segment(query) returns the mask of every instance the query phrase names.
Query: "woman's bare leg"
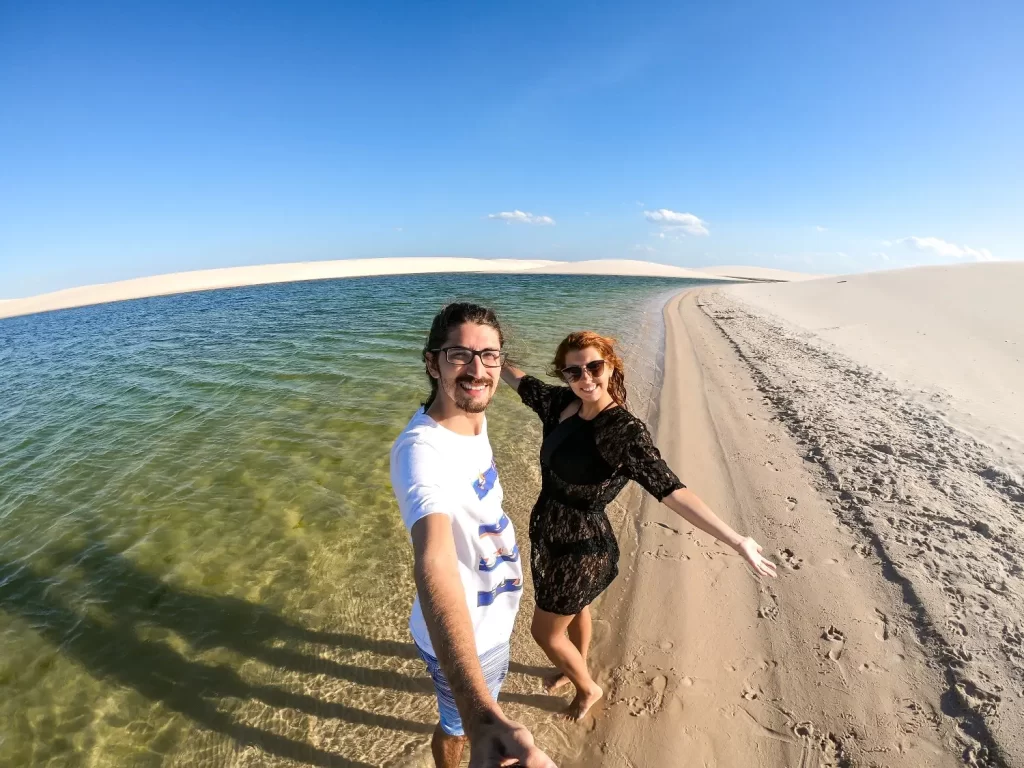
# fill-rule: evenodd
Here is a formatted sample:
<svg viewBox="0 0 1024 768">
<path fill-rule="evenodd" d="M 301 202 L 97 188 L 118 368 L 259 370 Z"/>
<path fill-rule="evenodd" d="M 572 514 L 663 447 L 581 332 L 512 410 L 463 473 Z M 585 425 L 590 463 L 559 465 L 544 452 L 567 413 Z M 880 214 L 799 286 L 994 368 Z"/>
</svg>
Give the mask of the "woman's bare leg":
<svg viewBox="0 0 1024 768">
<path fill-rule="evenodd" d="M 576 696 L 564 713 L 567 718 L 578 721 L 584 717 L 586 713 L 603 695 L 603 691 L 591 677 L 585 661 L 580 651 L 566 633 L 575 617 L 548 613 L 539 609 L 535 609 L 531 630 L 534 638 L 555 666 L 563 672 L 575 686 L 577 692 Z"/>
<path fill-rule="evenodd" d="M 589 606 L 585 606 L 582 611 L 572 618 L 567 630 L 570 640 L 580 653 L 585 665 L 588 664 L 588 656 L 592 633 L 592 621 Z M 544 686 L 547 691 L 551 692 L 570 682 L 569 678 L 560 670 L 556 670 L 552 675 L 545 679 Z"/>
</svg>

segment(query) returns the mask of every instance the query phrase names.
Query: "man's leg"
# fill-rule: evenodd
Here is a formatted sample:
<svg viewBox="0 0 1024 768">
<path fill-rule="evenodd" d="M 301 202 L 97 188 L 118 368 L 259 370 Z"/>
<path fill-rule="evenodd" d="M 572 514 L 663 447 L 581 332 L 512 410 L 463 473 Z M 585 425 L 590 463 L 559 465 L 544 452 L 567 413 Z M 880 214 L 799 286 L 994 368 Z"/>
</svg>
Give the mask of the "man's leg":
<svg viewBox="0 0 1024 768">
<path fill-rule="evenodd" d="M 439 723 L 434 732 L 431 744 L 432 752 L 436 768 L 456 768 L 460 765 L 465 745 L 467 740 L 465 736 L 453 736 L 446 734 Z"/>
<path fill-rule="evenodd" d="M 431 749 L 436 768 L 456 768 L 460 765 L 465 746 L 468 740 L 464 733 L 461 719 L 449 683 L 440 667 L 438 660 L 417 647 L 434 684 L 440 721 L 434 731 L 431 743 Z"/>
</svg>

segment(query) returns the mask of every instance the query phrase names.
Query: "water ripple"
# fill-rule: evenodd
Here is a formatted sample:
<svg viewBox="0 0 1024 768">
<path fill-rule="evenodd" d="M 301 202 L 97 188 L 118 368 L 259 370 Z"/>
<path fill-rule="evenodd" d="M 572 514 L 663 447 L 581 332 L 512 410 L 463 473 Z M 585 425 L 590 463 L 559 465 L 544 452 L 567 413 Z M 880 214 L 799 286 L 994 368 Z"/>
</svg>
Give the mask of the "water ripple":
<svg viewBox="0 0 1024 768">
<path fill-rule="evenodd" d="M 664 296 L 685 284 L 670 280 L 543 276 L 429 275 L 299 283 L 147 299 L 0 321 L 0 687 L 0 765 L 384 765 L 427 739 L 435 718 L 430 687 L 404 629 L 413 592 L 409 547 L 389 490 L 388 447 L 428 391 L 419 352 L 432 315 L 453 292 L 498 307 L 519 362 L 539 373 L 563 333 L 583 326 L 617 334 L 636 365 L 633 393 L 652 387 L 651 323 Z M 506 391 L 488 413 L 510 514 L 522 531 L 536 488 L 536 425 Z M 509 685 L 511 711 L 533 723 L 544 717 L 527 672 L 513 673 Z"/>
</svg>

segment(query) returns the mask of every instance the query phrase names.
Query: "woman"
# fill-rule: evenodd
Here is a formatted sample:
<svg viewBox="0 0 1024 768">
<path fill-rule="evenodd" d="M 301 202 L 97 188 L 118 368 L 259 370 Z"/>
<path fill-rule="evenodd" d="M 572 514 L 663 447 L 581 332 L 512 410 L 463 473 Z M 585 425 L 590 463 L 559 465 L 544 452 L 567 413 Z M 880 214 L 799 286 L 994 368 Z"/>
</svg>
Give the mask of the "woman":
<svg viewBox="0 0 1024 768">
<path fill-rule="evenodd" d="M 612 340 L 587 330 L 570 334 L 557 348 L 551 374 L 560 376 L 569 386 L 548 385 L 508 364 L 502 369 L 502 377 L 543 420 L 543 441 L 541 451 L 542 487 L 530 519 L 531 565 L 536 604 L 531 633 L 560 673 L 547 682 L 549 691 L 571 681 L 577 691 L 565 715 L 579 721 L 604 693 L 588 672 L 587 655 L 592 632 L 589 605 L 611 584 L 618 572 L 619 549 L 605 510 L 630 479 L 637 482 L 656 498 L 693 525 L 738 551 L 758 576 L 775 576 L 775 564 L 761 556 L 762 548 L 753 539 L 736 533 L 679 481 L 661 457 L 644 423 L 626 409 L 623 361 L 615 354 Z"/>
</svg>

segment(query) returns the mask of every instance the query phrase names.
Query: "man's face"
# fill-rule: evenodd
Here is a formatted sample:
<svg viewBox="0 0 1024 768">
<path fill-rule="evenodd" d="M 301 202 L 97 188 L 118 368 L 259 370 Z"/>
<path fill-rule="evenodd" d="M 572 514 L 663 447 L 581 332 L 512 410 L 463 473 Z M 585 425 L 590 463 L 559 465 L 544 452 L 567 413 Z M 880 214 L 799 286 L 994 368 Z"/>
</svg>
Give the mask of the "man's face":
<svg viewBox="0 0 1024 768">
<path fill-rule="evenodd" d="M 446 352 L 442 351 L 428 357 L 428 371 L 439 383 L 439 390 L 460 409 L 469 413 L 479 413 L 484 411 L 491 400 L 500 380 L 501 367 L 485 367 L 479 355 L 474 355 L 470 363 L 462 365 L 448 362 Z M 500 350 L 500 339 L 497 331 L 489 326 L 472 323 L 464 323 L 452 329 L 442 349 L 458 347 L 474 351 Z"/>
</svg>

